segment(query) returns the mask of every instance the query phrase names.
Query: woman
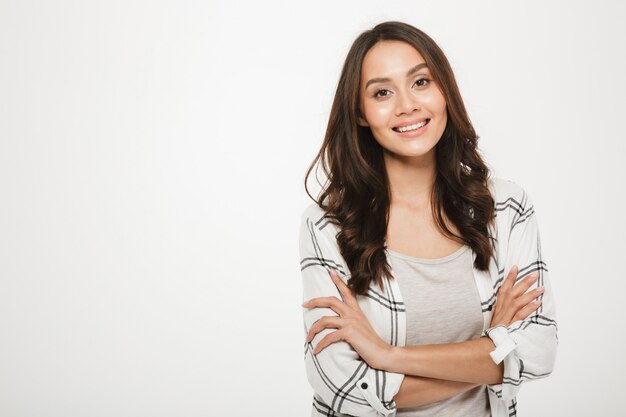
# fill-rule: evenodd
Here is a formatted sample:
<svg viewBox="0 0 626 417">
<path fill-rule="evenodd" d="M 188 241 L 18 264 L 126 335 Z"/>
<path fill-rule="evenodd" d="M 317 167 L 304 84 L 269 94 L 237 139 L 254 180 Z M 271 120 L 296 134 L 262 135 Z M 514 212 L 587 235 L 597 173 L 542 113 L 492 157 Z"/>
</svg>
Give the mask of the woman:
<svg viewBox="0 0 626 417">
<path fill-rule="evenodd" d="M 303 211 L 300 233 L 300 249 L 304 299 L 305 357 L 307 377 L 314 390 L 312 415 L 337 416 L 516 416 L 516 395 L 522 382 L 547 376 L 553 369 L 557 343 L 557 327 L 547 267 L 541 255 L 539 233 L 531 199 L 517 183 L 489 176 L 489 171 L 478 152 L 476 134 L 468 118 L 449 63 L 440 48 L 424 32 L 401 22 L 384 22 L 361 34 L 351 47 L 342 70 L 322 148 L 307 173 L 304 186 L 315 165 L 320 162 L 328 179 L 318 199 Z"/>
</svg>

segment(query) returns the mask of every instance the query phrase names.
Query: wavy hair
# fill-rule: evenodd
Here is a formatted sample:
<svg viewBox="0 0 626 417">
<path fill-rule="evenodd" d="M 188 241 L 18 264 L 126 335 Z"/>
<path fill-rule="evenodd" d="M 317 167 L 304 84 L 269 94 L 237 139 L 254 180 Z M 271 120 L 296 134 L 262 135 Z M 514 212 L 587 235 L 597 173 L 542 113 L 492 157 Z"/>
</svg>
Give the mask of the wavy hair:
<svg viewBox="0 0 626 417">
<path fill-rule="evenodd" d="M 391 198 L 388 178 L 383 157 L 383 149 L 374 138 L 370 128 L 358 125 L 361 71 L 364 56 L 377 42 L 387 40 L 403 41 L 413 46 L 423 57 L 445 99 L 448 119 L 445 129 L 435 148 L 437 172 L 431 195 L 431 207 L 436 224 L 445 236 L 462 241 L 473 249 L 476 254 L 474 265 L 478 270 L 487 270 L 493 251 L 488 225 L 495 217 L 495 204 L 488 187 L 489 169 L 483 161 L 477 148 L 478 137 L 469 119 L 450 64 L 439 46 L 424 32 L 404 22 L 390 21 L 381 23 L 359 35 L 351 46 L 343 66 L 331 110 L 322 146 L 306 173 L 304 180 L 306 192 L 326 214 L 327 218 L 340 229 L 336 237 L 340 251 L 350 270 L 348 285 L 355 294 L 365 295 L 373 280 L 383 290 L 383 275 L 393 279 L 386 255 L 386 238 Z M 309 176 L 314 168 L 320 164 L 327 179 L 317 199 L 312 196 L 307 186 Z M 455 235 L 445 224 L 443 213 L 457 228 L 461 236 Z"/>
</svg>

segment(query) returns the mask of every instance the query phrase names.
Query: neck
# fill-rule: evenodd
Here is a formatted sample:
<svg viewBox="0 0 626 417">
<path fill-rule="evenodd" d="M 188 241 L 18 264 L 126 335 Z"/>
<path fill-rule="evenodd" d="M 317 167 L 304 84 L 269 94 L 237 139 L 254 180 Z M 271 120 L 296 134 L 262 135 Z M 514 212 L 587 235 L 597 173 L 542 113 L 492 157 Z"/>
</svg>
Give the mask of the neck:
<svg viewBox="0 0 626 417">
<path fill-rule="evenodd" d="M 406 204 L 416 207 L 429 207 L 430 203 L 430 197 L 433 185 L 436 178 L 436 163 L 434 150 L 423 156 L 417 157 L 401 157 L 384 152 L 384 160 L 389 181 L 391 197 L 391 205 L 402 204 Z"/>
</svg>

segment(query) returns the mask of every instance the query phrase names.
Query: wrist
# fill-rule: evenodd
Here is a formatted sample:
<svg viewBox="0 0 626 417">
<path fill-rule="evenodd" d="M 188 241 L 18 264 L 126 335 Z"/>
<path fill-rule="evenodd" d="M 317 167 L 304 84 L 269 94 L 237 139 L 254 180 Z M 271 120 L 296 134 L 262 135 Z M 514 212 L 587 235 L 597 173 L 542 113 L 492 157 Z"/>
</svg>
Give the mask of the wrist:
<svg viewBox="0 0 626 417">
<path fill-rule="evenodd" d="M 398 364 L 402 362 L 403 353 L 404 347 L 400 346 L 391 346 L 390 344 L 388 351 L 384 356 L 381 365 L 380 369 L 391 372 L 399 373 L 399 368 Z"/>
</svg>

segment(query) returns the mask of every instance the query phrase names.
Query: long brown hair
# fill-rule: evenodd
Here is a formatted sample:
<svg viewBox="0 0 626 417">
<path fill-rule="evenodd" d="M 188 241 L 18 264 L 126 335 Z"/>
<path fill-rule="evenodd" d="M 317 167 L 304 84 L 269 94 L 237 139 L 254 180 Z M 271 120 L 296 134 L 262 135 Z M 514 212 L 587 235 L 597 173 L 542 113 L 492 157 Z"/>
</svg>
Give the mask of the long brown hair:
<svg viewBox="0 0 626 417">
<path fill-rule="evenodd" d="M 306 192 L 326 214 L 329 220 L 338 226 L 340 230 L 336 237 L 340 251 L 350 270 L 351 276 L 347 283 L 355 294 L 365 295 L 373 280 L 383 289 L 383 276 L 392 277 L 385 253 L 385 244 L 391 198 L 389 184 L 383 157 L 383 149 L 374 138 L 370 128 L 358 125 L 361 71 L 364 56 L 377 42 L 385 40 L 403 41 L 413 46 L 423 57 L 445 99 L 448 119 L 445 129 L 435 148 L 437 172 L 431 195 L 433 216 L 437 226 L 447 237 L 465 242 L 477 254 L 473 265 L 480 270 L 487 270 L 490 258 L 493 254 L 488 226 L 495 216 L 495 204 L 488 187 L 489 170 L 477 150 L 478 137 L 469 119 L 450 65 L 442 50 L 426 33 L 406 23 L 392 21 L 381 23 L 359 35 L 351 46 L 343 66 L 321 149 L 307 171 L 304 179 Z M 307 185 L 312 169 L 320 163 L 327 179 L 318 198 L 312 197 Z M 442 212 L 458 229 L 462 236 L 457 236 L 446 226 Z"/>
</svg>

